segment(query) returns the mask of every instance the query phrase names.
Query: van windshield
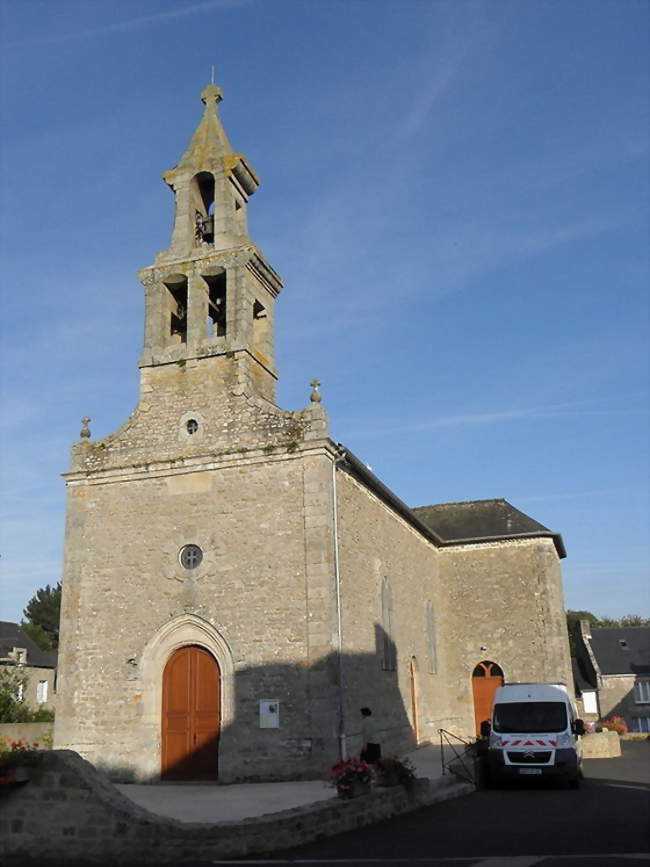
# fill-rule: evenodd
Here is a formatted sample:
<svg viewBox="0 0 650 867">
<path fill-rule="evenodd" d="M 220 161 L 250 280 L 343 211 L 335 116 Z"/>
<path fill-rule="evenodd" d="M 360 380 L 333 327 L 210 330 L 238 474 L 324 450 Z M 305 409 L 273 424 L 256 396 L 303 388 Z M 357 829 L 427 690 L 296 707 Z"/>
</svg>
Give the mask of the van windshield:
<svg viewBox="0 0 650 867">
<path fill-rule="evenodd" d="M 555 733 L 563 731 L 567 728 L 567 717 L 565 704 L 561 702 L 514 702 L 494 705 L 493 730 L 502 733 Z"/>
</svg>

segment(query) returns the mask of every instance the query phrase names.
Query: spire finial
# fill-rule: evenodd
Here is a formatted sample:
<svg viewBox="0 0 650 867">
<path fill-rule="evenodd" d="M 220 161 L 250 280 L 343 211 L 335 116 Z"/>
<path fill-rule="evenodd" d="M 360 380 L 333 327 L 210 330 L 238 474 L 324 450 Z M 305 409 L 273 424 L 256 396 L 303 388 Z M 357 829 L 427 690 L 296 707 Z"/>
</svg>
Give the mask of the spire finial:
<svg viewBox="0 0 650 867">
<path fill-rule="evenodd" d="M 207 85 L 201 93 L 201 100 L 206 106 L 210 103 L 218 104 L 223 98 L 223 94 L 220 88 L 212 82 Z M 214 75 L 214 66 L 213 68 L 212 78 Z"/>
<path fill-rule="evenodd" d="M 90 417 L 84 416 L 81 420 L 82 424 L 82 428 L 80 432 L 80 437 L 83 439 L 89 439 L 91 435 L 90 430 L 88 426 L 91 420 Z"/>
</svg>

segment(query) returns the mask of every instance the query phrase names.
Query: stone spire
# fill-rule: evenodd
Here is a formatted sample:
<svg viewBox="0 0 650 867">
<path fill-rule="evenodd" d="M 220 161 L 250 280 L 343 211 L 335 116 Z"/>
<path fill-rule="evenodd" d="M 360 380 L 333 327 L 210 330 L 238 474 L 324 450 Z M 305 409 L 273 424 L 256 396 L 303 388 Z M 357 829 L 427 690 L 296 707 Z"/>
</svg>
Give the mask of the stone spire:
<svg viewBox="0 0 650 867">
<path fill-rule="evenodd" d="M 158 256 L 158 261 L 164 261 L 187 255 L 198 248 L 227 249 L 248 240 L 246 209 L 249 196 L 253 194 L 259 185 L 258 176 L 243 155 L 234 151 L 220 119 L 217 106 L 223 97 L 221 89 L 216 84 L 208 84 L 200 95 L 205 107 L 202 118 L 178 164 L 163 174 L 163 178 L 176 195 L 176 212 L 171 246 Z"/>
<path fill-rule="evenodd" d="M 219 116 L 218 105 L 223 99 L 223 94 L 220 88 L 214 84 L 208 84 L 201 93 L 200 97 L 205 106 L 203 116 L 189 143 L 188 147 L 176 167 L 163 175 L 164 179 L 169 183 L 174 174 L 180 169 L 189 166 L 201 169 L 214 168 L 216 162 L 226 154 L 232 154 L 233 150 Z"/>
</svg>

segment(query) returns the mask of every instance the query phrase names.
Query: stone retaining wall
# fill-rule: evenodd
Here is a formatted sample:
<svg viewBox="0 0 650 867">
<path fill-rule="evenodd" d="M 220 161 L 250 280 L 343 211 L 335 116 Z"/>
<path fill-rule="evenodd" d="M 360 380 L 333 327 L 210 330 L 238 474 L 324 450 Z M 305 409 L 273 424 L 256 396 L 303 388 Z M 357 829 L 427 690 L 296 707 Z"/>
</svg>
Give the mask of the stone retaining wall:
<svg viewBox="0 0 650 867">
<path fill-rule="evenodd" d="M 583 759 L 604 758 L 611 758 L 620 756 L 621 752 L 620 739 L 618 734 L 613 731 L 604 730 L 601 732 L 586 734 L 582 739 L 583 753 Z"/>
<path fill-rule="evenodd" d="M 49 751 L 32 754 L 28 782 L 0 788 L 0 864 L 19 864 L 23 867 L 60 864 L 73 865 L 179 863 L 183 858 L 220 859 L 264 853 L 297 845 L 383 820 L 418 807 L 475 791 L 470 784 L 419 780 L 410 795 L 401 787 L 379 790 L 350 801 L 331 800 L 243 821 L 214 824 L 186 823 L 153 814 L 133 803 L 97 772 L 94 767 L 72 751 Z"/>
<path fill-rule="evenodd" d="M 54 724 L 53 722 L 44 722 L 40 723 L 8 723 L 0 724 L 0 738 L 9 740 L 8 742 L 22 740 L 31 743 L 38 742 L 41 747 L 48 746 L 42 742 L 43 738 L 49 739 L 49 745 L 51 746 Z"/>
</svg>

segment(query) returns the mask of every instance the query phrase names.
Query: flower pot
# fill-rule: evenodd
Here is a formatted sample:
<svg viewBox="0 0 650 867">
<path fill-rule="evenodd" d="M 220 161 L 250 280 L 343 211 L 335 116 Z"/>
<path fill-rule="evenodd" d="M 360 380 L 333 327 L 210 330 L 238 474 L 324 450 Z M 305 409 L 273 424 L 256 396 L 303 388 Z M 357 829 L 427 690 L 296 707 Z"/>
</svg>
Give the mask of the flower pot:
<svg viewBox="0 0 650 867">
<path fill-rule="evenodd" d="M 357 780 L 353 780 L 350 782 L 342 782 L 337 785 L 337 791 L 339 798 L 346 799 L 351 799 L 366 794 L 370 793 L 370 783 Z"/>
</svg>

